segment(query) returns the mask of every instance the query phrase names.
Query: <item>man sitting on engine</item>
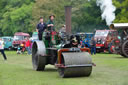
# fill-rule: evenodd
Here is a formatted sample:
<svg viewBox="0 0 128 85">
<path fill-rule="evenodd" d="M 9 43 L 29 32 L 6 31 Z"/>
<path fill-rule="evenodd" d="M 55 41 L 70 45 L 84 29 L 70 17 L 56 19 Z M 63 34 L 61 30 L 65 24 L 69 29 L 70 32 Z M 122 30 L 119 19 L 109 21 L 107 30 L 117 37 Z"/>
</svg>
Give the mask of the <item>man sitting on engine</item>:
<svg viewBox="0 0 128 85">
<path fill-rule="evenodd" d="M 72 35 L 70 38 L 70 43 L 63 46 L 65 47 L 62 48 L 72 48 L 73 47 L 78 48 L 78 47 L 80 43 L 80 37 L 77 35 Z"/>
</svg>

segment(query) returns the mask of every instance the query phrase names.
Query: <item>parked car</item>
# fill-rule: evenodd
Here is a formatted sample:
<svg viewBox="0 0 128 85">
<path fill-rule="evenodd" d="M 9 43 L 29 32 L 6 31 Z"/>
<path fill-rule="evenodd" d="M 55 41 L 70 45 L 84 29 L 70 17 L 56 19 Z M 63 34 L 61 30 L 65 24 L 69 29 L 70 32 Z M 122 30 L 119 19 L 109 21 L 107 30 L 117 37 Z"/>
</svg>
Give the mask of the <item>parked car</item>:
<svg viewBox="0 0 128 85">
<path fill-rule="evenodd" d="M 109 51 L 107 52 L 112 53 L 112 50 L 111 50 L 113 46 L 112 46 L 111 42 L 112 43 L 115 38 L 116 40 L 118 36 L 118 32 L 115 30 L 96 30 L 96 32 L 94 38 L 96 41 L 96 51 L 98 52 L 100 52 Z"/>
<path fill-rule="evenodd" d="M 82 41 L 85 39 L 85 33 L 82 32 L 75 34 L 78 35 Z"/>
<path fill-rule="evenodd" d="M 5 36 L 4 37 L 0 37 L 4 40 L 5 45 L 4 48 L 5 49 L 11 50 L 12 48 L 13 37 Z"/>
<path fill-rule="evenodd" d="M 37 32 L 33 32 L 32 37 L 30 39 L 32 42 L 38 40 L 39 40 L 38 35 L 38 33 Z"/>
<path fill-rule="evenodd" d="M 15 49 L 17 49 L 18 46 L 20 46 L 20 44 L 25 44 L 25 38 L 30 37 L 30 35 L 28 33 L 18 32 L 14 34 L 13 47 Z"/>
</svg>

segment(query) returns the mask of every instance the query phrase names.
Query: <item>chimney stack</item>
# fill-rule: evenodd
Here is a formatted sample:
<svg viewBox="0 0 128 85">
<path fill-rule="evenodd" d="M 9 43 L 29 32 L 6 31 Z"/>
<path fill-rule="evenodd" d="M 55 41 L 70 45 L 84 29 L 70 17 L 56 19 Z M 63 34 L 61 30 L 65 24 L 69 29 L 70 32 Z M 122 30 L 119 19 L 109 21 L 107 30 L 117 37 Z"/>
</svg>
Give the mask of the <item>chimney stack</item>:
<svg viewBox="0 0 128 85">
<path fill-rule="evenodd" d="M 71 33 L 71 10 L 72 6 L 65 6 L 65 14 L 66 26 L 66 32 L 69 36 Z"/>
</svg>

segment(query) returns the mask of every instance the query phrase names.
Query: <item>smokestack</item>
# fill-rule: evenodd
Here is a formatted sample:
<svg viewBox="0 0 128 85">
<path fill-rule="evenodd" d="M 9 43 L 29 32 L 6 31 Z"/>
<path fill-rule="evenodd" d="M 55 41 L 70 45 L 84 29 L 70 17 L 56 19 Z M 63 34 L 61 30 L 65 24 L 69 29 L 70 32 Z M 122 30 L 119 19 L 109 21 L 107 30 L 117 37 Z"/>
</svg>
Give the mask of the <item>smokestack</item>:
<svg viewBox="0 0 128 85">
<path fill-rule="evenodd" d="M 71 34 L 71 8 L 73 7 L 69 6 L 65 6 L 65 14 L 66 26 L 66 32 L 67 34 Z"/>
</svg>

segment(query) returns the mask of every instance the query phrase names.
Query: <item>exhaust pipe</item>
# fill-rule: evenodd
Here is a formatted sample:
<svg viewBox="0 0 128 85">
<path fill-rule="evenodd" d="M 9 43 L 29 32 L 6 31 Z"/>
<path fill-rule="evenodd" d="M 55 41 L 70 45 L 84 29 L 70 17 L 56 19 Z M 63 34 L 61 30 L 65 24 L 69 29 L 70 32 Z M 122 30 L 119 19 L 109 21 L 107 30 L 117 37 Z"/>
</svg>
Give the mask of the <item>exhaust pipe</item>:
<svg viewBox="0 0 128 85">
<path fill-rule="evenodd" d="M 69 36 L 71 33 L 71 8 L 73 7 L 69 6 L 65 6 L 65 15 L 66 27 L 66 32 Z"/>
</svg>

